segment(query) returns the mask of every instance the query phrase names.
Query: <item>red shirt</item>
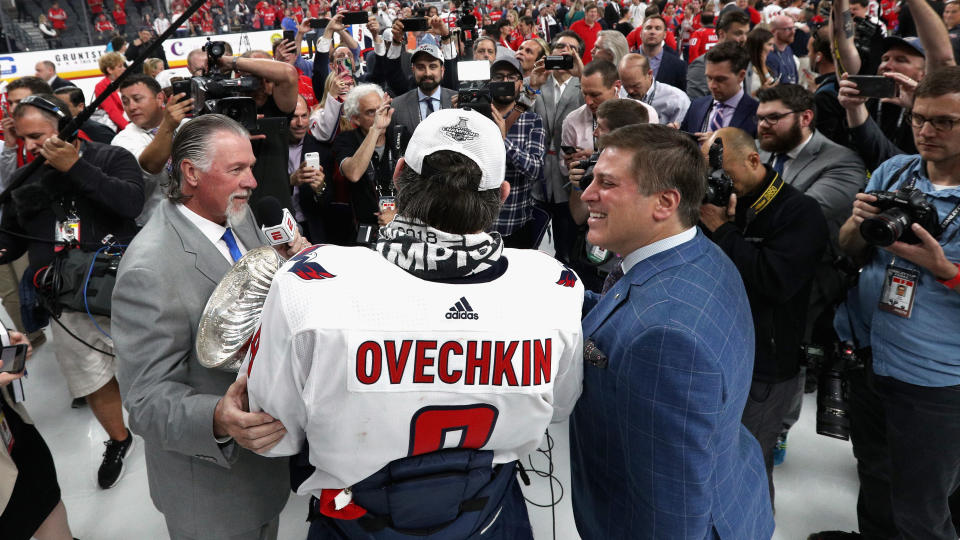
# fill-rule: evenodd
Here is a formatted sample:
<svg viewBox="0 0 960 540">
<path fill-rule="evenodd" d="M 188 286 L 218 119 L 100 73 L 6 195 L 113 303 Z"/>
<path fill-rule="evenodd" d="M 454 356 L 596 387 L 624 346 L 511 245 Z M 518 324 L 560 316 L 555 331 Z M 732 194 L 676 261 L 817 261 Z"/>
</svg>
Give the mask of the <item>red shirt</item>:
<svg viewBox="0 0 960 540">
<path fill-rule="evenodd" d="M 639 51 L 642 47 L 642 27 L 639 27 L 628 33 L 627 40 L 630 51 L 635 52 Z M 677 51 L 676 39 L 674 35 L 671 31 L 667 31 L 665 37 L 665 44 L 675 51 Z"/>
<path fill-rule="evenodd" d="M 103 4 L 103 0 L 87 0 L 91 11 L 93 14 L 102 13 Z"/>
<path fill-rule="evenodd" d="M 113 17 L 117 25 L 127 25 L 127 17 L 125 13 L 122 9 L 115 8 L 113 12 Z"/>
<path fill-rule="evenodd" d="M 114 92 L 107 97 L 100 107 L 105 111 L 112 122 L 117 125 L 117 131 L 124 129 L 129 122 L 124 116 L 122 102 L 118 92 Z M 102 93 L 110 84 L 109 78 L 105 77 L 96 84 L 94 92 L 95 97 Z"/>
<path fill-rule="evenodd" d="M 320 18 L 320 7 L 319 3 L 311 3 L 308 8 L 311 18 Z"/>
<path fill-rule="evenodd" d="M 306 76 L 300 71 L 298 83 L 298 93 L 303 96 L 309 108 L 313 108 L 318 102 L 314 93 L 311 78 Z"/>
<path fill-rule="evenodd" d="M 114 0 L 115 9 L 125 10 L 125 4 L 126 0 Z"/>
<path fill-rule="evenodd" d="M 502 16 L 502 11 L 490 11 L 488 14 L 492 23 L 495 22 L 499 21 Z"/>
<path fill-rule="evenodd" d="M 272 28 L 275 25 L 275 12 L 271 9 L 266 9 L 262 15 L 263 19 L 263 26 Z"/>
<path fill-rule="evenodd" d="M 52 22 L 54 29 L 61 30 L 66 28 L 67 13 L 61 8 L 56 8 L 58 9 L 51 8 L 48 12 L 47 16 Z"/>
<path fill-rule="evenodd" d="M 292 9 L 292 13 L 294 17 L 298 23 L 302 23 L 304 16 L 303 8 L 298 5 Z"/>
<path fill-rule="evenodd" d="M 114 30 L 114 26 L 109 20 L 104 17 L 104 18 L 97 20 L 95 26 L 95 30 L 100 33 Z"/>
<path fill-rule="evenodd" d="M 582 60 L 585 65 L 591 61 L 591 52 L 597 39 L 597 35 L 602 29 L 601 25 L 596 21 L 592 27 L 588 27 L 584 20 L 579 20 L 570 25 L 569 29 L 579 35 L 584 42 L 584 48 L 585 52 Z"/>
<path fill-rule="evenodd" d="M 691 36 L 689 47 L 688 60 L 688 64 L 718 43 L 718 38 L 714 28 L 710 27 L 704 27 L 694 32 Z"/>
</svg>

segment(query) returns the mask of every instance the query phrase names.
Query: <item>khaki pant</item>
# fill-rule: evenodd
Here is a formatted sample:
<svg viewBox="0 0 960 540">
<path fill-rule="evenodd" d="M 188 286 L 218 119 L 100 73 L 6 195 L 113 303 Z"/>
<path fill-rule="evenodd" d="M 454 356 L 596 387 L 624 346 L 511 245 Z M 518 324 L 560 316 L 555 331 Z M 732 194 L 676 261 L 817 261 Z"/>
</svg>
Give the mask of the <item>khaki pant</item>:
<svg viewBox="0 0 960 540">
<path fill-rule="evenodd" d="M 24 329 L 21 316 L 21 307 L 19 293 L 19 282 L 28 265 L 28 255 L 24 255 L 11 263 L 0 266 L 0 302 L 12 320 L 16 329 L 24 333 Z"/>
</svg>

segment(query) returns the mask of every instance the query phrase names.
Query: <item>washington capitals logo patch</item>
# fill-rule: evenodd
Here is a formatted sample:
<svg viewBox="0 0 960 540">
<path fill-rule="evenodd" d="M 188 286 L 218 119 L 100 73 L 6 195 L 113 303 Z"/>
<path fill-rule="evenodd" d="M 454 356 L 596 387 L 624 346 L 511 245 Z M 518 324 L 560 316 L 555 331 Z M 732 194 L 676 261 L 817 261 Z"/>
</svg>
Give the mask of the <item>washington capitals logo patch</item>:
<svg viewBox="0 0 960 540">
<path fill-rule="evenodd" d="M 295 274 L 296 276 L 305 281 L 327 279 L 337 277 L 327 271 L 319 264 L 313 261 L 314 257 L 313 252 L 321 246 L 315 245 L 302 251 L 290 260 L 293 264 L 288 271 Z"/>
<path fill-rule="evenodd" d="M 578 279 L 574 271 L 569 268 L 564 266 L 559 279 L 555 284 L 571 288 L 575 286 Z"/>
<path fill-rule="evenodd" d="M 459 142 L 463 142 L 475 139 L 479 137 L 479 133 L 470 129 L 467 125 L 467 118 L 463 117 L 459 117 L 459 122 L 454 125 L 443 127 L 440 130 L 449 137 Z"/>
</svg>

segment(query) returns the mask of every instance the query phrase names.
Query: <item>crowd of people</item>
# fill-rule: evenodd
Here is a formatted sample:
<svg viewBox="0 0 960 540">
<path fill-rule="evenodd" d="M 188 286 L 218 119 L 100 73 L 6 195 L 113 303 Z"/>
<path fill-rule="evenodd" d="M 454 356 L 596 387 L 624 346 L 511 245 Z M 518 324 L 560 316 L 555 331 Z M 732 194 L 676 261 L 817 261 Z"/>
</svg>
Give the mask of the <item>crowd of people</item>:
<svg viewBox="0 0 960 540">
<path fill-rule="evenodd" d="M 103 490 L 117 485 L 137 434 L 144 444 L 151 496 L 174 538 L 274 538 L 289 489 L 312 494 L 310 538 L 347 538 L 443 530 L 450 539 L 491 531 L 496 538 L 531 538 L 513 463 L 535 448 L 549 422 L 570 419 L 573 509 L 582 538 L 770 538 L 774 527 L 774 467 L 786 459 L 787 437 L 819 375 L 842 373 L 833 426 L 851 439 L 859 477 L 858 532 L 812 531 L 811 538 L 957 538 L 960 527 L 960 340 L 949 329 L 960 307 L 960 40 L 958 3 L 909 0 L 607 2 L 491 0 L 488 4 L 262 2 L 254 6 L 211 3 L 177 33 L 218 34 L 235 14 L 249 27 L 291 30 L 268 51 L 193 50 L 186 59 L 191 78 L 178 77 L 163 58 L 145 59 L 142 74 L 124 71 L 167 26 L 142 25 L 131 44 L 119 39 L 98 61 L 104 76 L 91 97 L 60 76 L 50 60 L 6 86 L 0 173 L 0 296 L 16 327 L 10 342 L 42 347 L 51 311 L 52 347 L 76 406 L 88 406 L 109 437 L 97 477 Z M 277 249 L 291 261 L 278 273 L 240 373 L 203 368 L 196 357 L 199 318 L 216 285 L 242 255 L 267 242 L 248 207 L 272 198 L 289 209 L 301 232 Z M 17 375 L 1 374 L 6 452 L 0 454 L 0 538 L 71 538 L 52 460 L 16 396 Z M 102 312 L 51 290 L 48 274 L 94 267 L 96 251 L 130 244 L 120 263 L 111 307 Z M 200 102 L 196 89 L 223 75 L 248 81 L 239 96 Z M 120 84 L 67 141 L 57 134 L 119 78 Z M 101 0 L 90 0 L 92 17 L 110 24 Z M 41 155 L 46 164 L 28 176 L 23 172 Z M 62 25 L 55 1 L 47 18 Z M 365 24 L 346 24 L 360 11 Z"/>
</svg>

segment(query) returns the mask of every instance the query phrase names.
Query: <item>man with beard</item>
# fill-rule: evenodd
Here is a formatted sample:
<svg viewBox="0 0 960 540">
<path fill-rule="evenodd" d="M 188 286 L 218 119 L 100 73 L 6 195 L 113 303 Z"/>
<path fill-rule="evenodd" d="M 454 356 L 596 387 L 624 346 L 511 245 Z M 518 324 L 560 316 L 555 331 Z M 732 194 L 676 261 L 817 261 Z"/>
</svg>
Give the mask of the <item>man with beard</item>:
<svg viewBox="0 0 960 540">
<path fill-rule="evenodd" d="M 750 29 L 750 19 L 744 12 L 734 9 L 722 12 L 716 27 L 717 43 L 732 41 L 742 46 L 746 43 L 747 35 Z M 705 55 L 700 55 L 690 63 L 687 70 L 687 84 L 686 91 L 691 100 L 709 94 L 705 72 Z M 744 84 L 748 82 L 750 78 L 746 78 Z M 751 88 L 744 88 L 749 93 Z"/>
<path fill-rule="evenodd" d="M 239 539 L 276 539 L 279 515 L 290 493 L 287 460 L 272 460 L 255 455 L 273 446 L 285 433 L 282 424 L 268 415 L 244 411 L 246 380 L 231 372 L 205 368 L 196 360 L 196 339 L 199 318 L 216 285 L 245 251 L 267 244 L 249 209 L 248 200 L 257 182 L 251 170 L 256 159 L 246 129 L 226 116 L 211 114 L 194 118 L 180 129 L 173 141 L 171 177 L 166 199 L 127 249 L 119 268 L 113 299 L 118 375 L 133 431 L 143 437 L 151 498 L 164 517 L 172 539 L 228 538 Z M 307 246 L 300 239 L 296 245 L 282 248 L 287 257 Z"/>
<path fill-rule="evenodd" d="M 761 160 L 782 175 L 785 182 L 814 199 L 820 204 L 834 240 L 840 227 L 849 216 L 855 195 L 863 188 L 866 177 L 864 164 L 854 152 L 831 141 L 814 129 L 815 103 L 812 94 L 800 85 L 782 84 L 758 92 L 757 127 Z"/>
<path fill-rule="evenodd" d="M 397 97 L 392 104 L 395 110 L 393 125 L 404 125 L 411 133 L 421 121 L 434 111 L 452 107 L 451 97 L 456 93 L 450 89 L 439 87 L 444 74 L 444 56 L 440 49 L 431 43 L 424 43 L 415 50 L 411 58 L 411 66 L 413 73 L 416 87 Z"/>
<path fill-rule="evenodd" d="M 505 52 L 500 54 L 491 67 L 491 83 L 508 82 L 513 84 L 514 92 L 512 96 L 498 96 L 493 99 L 491 117 L 501 131 L 506 151 L 506 166 L 505 179 L 511 186 L 509 195 L 502 205 L 500 213 L 493 227 L 503 238 L 505 246 L 516 248 L 535 248 L 540 231 L 536 230 L 533 215 L 533 185 L 543 181 L 543 165 L 545 150 L 545 133 L 540 115 L 517 108 L 516 103 L 523 80 L 522 69 L 519 62 L 512 54 Z"/>
<path fill-rule="evenodd" d="M 648 59 L 643 55 L 632 53 L 625 56 L 620 62 L 618 71 L 621 83 L 620 98 L 627 97 L 644 103 L 654 108 L 658 114 L 660 123 L 678 126 L 683 120 L 690 105 L 690 100 L 686 93 L 671 85 L 656 81 Z"/>
<path fill-rule="evenodd" d="M 818 264 L 827 247 L 827 227 L 822 213 L 816 202 L 785 182 L 780 174 L 762 161 L 752 137 L 737 128 L 724 128 L 712 134 L 701 147 L 706 157 L 711 146 L 718 138 L 723 144 L 723 168 L 733 181 L 734 193 L 728 201 L 712 201 L 700 206 L 700 222 L 711 238 L 731 259 L 739 271 L 749 298 L 755 333 L 755 351 L 752 382 L 741 422 L 759 441 L 765 464 L 771 501 L 774 497 L 773 469 L 774 451 L 784 418 L 791 407 L 801 376 L 802 347 L 808 303 Z"/>
</svg>

